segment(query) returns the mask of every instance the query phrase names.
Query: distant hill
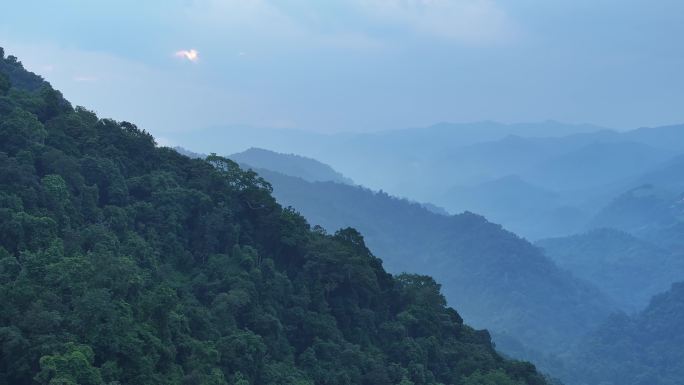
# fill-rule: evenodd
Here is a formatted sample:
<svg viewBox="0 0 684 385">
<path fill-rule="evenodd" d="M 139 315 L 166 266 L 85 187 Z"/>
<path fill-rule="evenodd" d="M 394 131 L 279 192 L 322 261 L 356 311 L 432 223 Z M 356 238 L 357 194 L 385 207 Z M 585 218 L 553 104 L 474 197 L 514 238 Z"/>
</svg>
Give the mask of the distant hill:
<svg viewBox="0 0 684 385">
<path fill-rule="evenodd" d="M 324 182 L 313 183 L 266 170 L 257 171 L 273 185 L 275 197 L 281 204 L 294 207 L 312 223 L 331 231 L 349 226 L 353 226 L 363 232 L 370 249 L 383 260 L 391 272 L 411 271 L 434 275 L 442 284 L 449 304 L 456 306 L 467 321 L 495 332 L 511 334 L 529 346 L 544 351 L 561 350 L 564 345 L 594 327 L 616 307 L 595 288 L 559 269 L 533 245 L 477 215 L 469 213 L 453 216 L 435 214 L 420 205 L 364 188 Z"/>
<path fill-rule="evenodd" d="M 444 204 L 451 212 L 460 212 L 468 210 L 479 213 L 500 223 L 508 229 L 518 234 L 524 234 L 534 239 L 540 238 L 549 233 L 570 233 L 584 224 L 588 218 L 588 214 L 576 207 L 565 205 L 559 194 L 532 184 L 515 175 L 510 175 L 471 186 L 454 187 L 449 190 L 437 202 Z M 549 229 L 550 224 L 554 224 L 557 228 Z"/>
<path fill-rule="evenodd" d="M 681 250 L 684 245 L 684 194 L 673 194 L 669 191 L 661 189 L 651 184 L 633 188 L 614 199 L 595 216 L 588 226 L 595 228 L 608 227 L 619 229 L 650 241 L 671 250 Z"/>
<path fill-rule="evenodd" d="M 179 146 L 172 148 L 179 153 L 190 158 L 195 159 L 204 159 L 208 156 L 206 154 L 196 153 Z"/>
<path fill-rule="evenodd" d="M 586 223 L 618 193 L 655 179 L 668 187 L 684 188 L 684 181 L 677 172 L 684 169 L 682 161 L 671 151 L 646 144 L 629 141 L 621 134 L 599 132 L 594 134 L 579 134 L 558 138 L 508 138 L 497 141 L 481 143 L 453 151 L 453 155 L 443 156 L 433 164 L 423 165 L 441 176 L 440 183 L 457 183 L 442 194 L 429 199 L 452 211 L 467 209 L 487 214 L 488 218 L 501 223 L 521 234 L 532 239 L 572 234 L 585 229 Z M 440 188 L 425 182 L 434 191 Z"/>
<path fill-rule="evenodd" d="M 571 357 L 567 373 L 562 380 L 569 385 L 594 385 L 598 384 L 621 385 L 680 385 L 684 376 L 684 318 L 684 282 L 672 285 L 670 290 L 654 297 L 647 308 L 635 316 L 616 315 L 607 320 L 598 330 L 582 341 Z"/>
<path fill-rule="evenodd" d="M 486 121 L 469 123 L 441 123 L 426 127 L 363 133 L 322 134 L 297 130 L 231 126 L 227 127 L 214 127 L 175 136 L 173 140 L 193 150 L 206 153 L 215 152 L 227 154 L 243 151 L 252 147 L 265 148 L 282 153 L 292 153 L 316 159 L 329 165 L 357 183 L 376 189 L 380 189 L 425 202 L 425 193 L 434 187 L 434 183 L 427 183 L 430 177 L 441 177 L 438 173 L 427 172 L 436 164 L 430 159 L 436 155 L 479 143 L 501 139 L 511 135 L 554 137 L 577 133 L 607 131 L 599 126 L 565 124 L 553 121 L 518 124 L 506 124 Z M 211 144 L 201 138 L 213 137 Z M 216 148 L 213 143 L 221 143 L 221 148 Z"/>
<path fill-rule="evenodd" d="M 619 132 L 596 126 L 565 124 L 551 121 L 538 123 L 506 124 L 491 122 L 481 122 L 457 124 L 442 123 L 426 127 L 367 133 L 321 134 L 301 131 L 234 127 L 212 128 L 206 133 L 224 148 L 202 148 L 196 136 L 177 139 L 190 148 L 207 152 L 231 153 L 253 147 L 267 148 L 280 153 L 294 153 L 321 161 L 362 185 L 417 201 L 434 203 L 452 212 L 463 209 L 478 212 L 485 208 L 493 208 L 501 202 L 516 200 L 516 189 L 504 189 L 498 194 L 483 194 L 480 198 L 460 200 L 459 194 L 452 194 L 454 189 L 475 190 L 481 185 L 514 175 L 531 185 L 556 195 L 548 207 L 538 208 L 533 215 L 510 205 L 488 211 L 488 218 L 515 230 L 525 238 L 536 239 L 568 235 L 585 229 L 584 225 L 616 195 L 641 184 L 639 177 L 669 162 L 684 152 L 683 144 L 684 126 L 655 127 Z"/>
<path fill-rule="evenodd" d="M 407 152 L 412 153 L 421 153 L 427 150 L 457 146 L 463 146 L 500 139 L 510 135 L 517 135 L 527 137 L 560 137 L 573 134 L 602 132 L 618 134 L 603 127 L 586 124 L 569 124 L 553 121 L 510 124 L 487 121 L 466 123 L 452 123 L 444 122 L 425 127 L 389 130 L 367 133 L 346 133 L 324 134 L 293 129 L 280 129 L 240 126 L 218 126 L 195 130 L 191 133 L 179 133 L 173 137 L 175 141 L 189 148 L 208 153 L 218 151 L 212 144 L 222 143 L 224 153 L 232 153 L 244 151 L 251 147 L 266 148 L 283 153 L 294 153 L 312 157 L 330 164 L 328 155 L 336 156 L 358 148 L 357 154 L 365 154 L 367 149 L 387 150 L 386 154 Z M 209 143 L 201 139 L 208 136 L 215 138 L 213 142 Z"/>
<path fill-rule="evenodd" d="M 623 135 L 630 140 L 646 144 L 654 147 L 666 149 L 679 152 L 684 152 L 684 124 L 677 125 L 674 125 L 658 127 L 646 127 L 633 130 L 627 132 Z"/>
<path fill-rule="evenodd" d="M 618 302 L 624 311 L 630 313 L 642 310 L 648 303 L 653 295 L 665 291 L 674 282 L 681 280 L 684 275 L 684 251 L 677 254 L 621 231 L 610 229 L 597 229 L 578 235 L 560 238 L 542 240 L 536 243 L 561 267 L 567 269 L 576 276 L 591 282 Z"/>
<path fill-rule="evenodd" d="M 626 141 L 616 141 L 612 142 L 595 142 L 569 152 L 559 154 L 536 165 L 534 170 L 529 173 L 529 179 L 543 186 L 556 190 L 575 190 L 599 187 L 634 176 L 642 174 L 657 165 L 673 157 L 675 153 L 666 150 L 641 143 Z"/>
<path fill-rule="evenodd" d="M 653 167 L 629 181 L 630 187 L 635 187 L 643 185 L 650 185 L 663 192 L 674 195 L 684 191 L 684 155 L 680 155 L 669 160 L 661 163 Z"/>
<path fill-rule="evenodd" d="M 225 148 L 203 148 L 194 136 L 177 140 L 191 148 L 208 152 L 230 153 L 237 150 L 242 151 L 250 147 L 264 147 L 282 153 L 294 153 L 321 161 L 360 184 L 417 201 L 431 202 L 453 212 L 464 207 L 456 194 L 449 194 L 449 190 L 476 188 L 480 184 L 515 175 L 533 185 L 557 195 L 559 199 L 532 220 L 528 214 L 512 207 L 491 211 L 490 218 L 505 224 L 531 239 L 570 234 L 581 230 L 583 224 L 618 191 L 630 187 L 626 183 L 658 163 L 664 162 L 679 150 L 672 145 L 664 147 L 659 135 L 675 140 L 680 133 L 676 126 L 619 132 L 592 125 L 572 125 L 550 121 L 541 123 L 505 124 L 493 122 L 480 122 L 460 124 L 442 123 L 427 127 L 366 133 L 323 134 L 300 131 L 236 127 L 218 127 L 207 130 L 207 134 L 224 144 Z M 502 200 L 509 201 L 514 197 L 499 194 L 495 197 L 484 197 L 469 201 L 474 204 L 466 209 L 477 212 L 480 207 L 492 207 Z M 296 173 L 279 170 L 290 176 Z M 532 232 L 535 223 L 540 225 Z"/>
<path fill-rule="evenodd" d="M 353 184 L 352 180 L 344 176 L 329 166 L 314 159 L 292 154 L 284 154 L 258 148 L 251 148 L 245 151 L 227 156 L 237 162 L 258 169 L 266 169 L 276 171 L 286 175 L 298 177 L 311 182 L 324 181 L 348 184 Z"/>
</svg>

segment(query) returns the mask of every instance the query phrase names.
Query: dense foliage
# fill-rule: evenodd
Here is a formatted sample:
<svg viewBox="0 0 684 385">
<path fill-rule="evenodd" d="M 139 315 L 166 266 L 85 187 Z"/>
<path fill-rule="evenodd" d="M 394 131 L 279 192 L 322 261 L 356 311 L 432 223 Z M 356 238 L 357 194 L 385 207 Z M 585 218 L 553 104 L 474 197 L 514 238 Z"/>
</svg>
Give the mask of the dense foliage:
<svg viewBox="0 0 684 385">
<path fill-rule="evenodd" d="M 212 384 L 300 384 L 402 384 L 506 385 L 545 384 L 532 365 L 503 359 L 495 353 L 487 332 L 471 330 L 445 302 L 434 279 L 413 275 L 390 276 L 366 247 L 362 236 L 351 228 L 330 235 L 312 229 L 300 215 L 275 203 L 268 183 L 226 159 L 215 156 L 195 161 L 170 149 L 156 147 L 153 137 L 129 123 L 102 119 L 83 108 L 73 108 L 45 82 L 38 88 L 23 83 L 13 87 L 15 79 L 40 79 L 25 72 L 16 58 L 0 59 L 0 287 L 0 385 L 55 384 Z"/>
</svg>

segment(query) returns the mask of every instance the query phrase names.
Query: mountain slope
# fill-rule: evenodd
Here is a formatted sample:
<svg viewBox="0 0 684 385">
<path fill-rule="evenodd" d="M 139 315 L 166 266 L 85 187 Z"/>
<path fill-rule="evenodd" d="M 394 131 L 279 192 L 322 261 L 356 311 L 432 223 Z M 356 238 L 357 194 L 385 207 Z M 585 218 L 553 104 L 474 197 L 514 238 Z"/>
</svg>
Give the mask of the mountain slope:
<svg viewBox="0 0 684 385">
<path fill-rule="evenodd" d="M 563 201 L 556 193 L 534 185 L 515 175 L 511 175 L 485 182 L 473 186 L 455 187 L 449 190 L 438 202 L 449 203 L 446 207 L 453 212 L 461 212 L 467 210 L 479 213 L 511 230 L 517 234 L 525 234 L 528 238 L 536 239 L 550 232 L 564 233 L 584 224 L 586 220 L 586 214 L 578 208 L 564 205 Z M 552 222 L 558 224 L 552 229 L 548 228 Z"/>
<path fill-rule="evenodd" d="M 684 155 L 680 155 L 649 170 L 631 181 L 631 187 L 648 184 L 655 186 L 659 189 L 672 193 L 678 193 L 684 191 L 684 178 L 680 177 L 684 174 Z"/>
<path fill-rule="evenodd" d="M 574 353 L 571 365 L 565 379 L 569 385 L 591 385 L 596 384 L 619 385 L 680 385 L 684 376 L 684 324 L 684 283 L 673 284 L 669 291 L 654 297 L 646 309 L 634 317 L 619 315 L 612 317 L 594 333 L 583 341 Z"/>
<path fill-rule="evenodd" d="M 545 351 L 562 350 L 562 346 L 595 326 L 615 308 L 598 290 L 560 270 L 534 246 L 477 215 L 469 213 L 449 217 L 432 213 L 420 205 L 362 188 L 331 183 L 312 183 L 265 170 L 259 170 L 259 174 L 273 184 L 275 198 L 284 205 L 291 205 L 311 222 L 331 231 L 349 226 L 360 229 L 364 234 L 370 249 L 382 258 L 391 272 L 409 271 L 432 275 L 444 285 L 444 292 L 450 304 L 456 306 L 467 321 L 494 331 L 512 335 L 534 348 Z"/>
<path fill-rule="evenodd" d="M 465 124 L 441 123 L 430 127 L 370 133 L 351 133 L 327 135 L 288 130 L 240 129 L 211 129 L 206 135 L 216 139 L 213 143 L 221 143 L 222 148 L 209 148 L 190 137 L 179 137 L 176 141 L 197 150 L 218 152 L 226 154 L 255 146 L 268 148 L 280 152 L 300 154 L 324 162 L 361 185 L 418 201 L 429 201 L 455 212 L 452 207 L 463 207 L 457 197 L 449 197 L 448 190 L 455 188 L 476 188 L 479 184 L 513 175 L 558 196 L 557 202 L 532 220 L 526 213 L 513 209 L 500 211 L 488 218 L 498 223 L 504 223 L 530 239 L 562 236 L 582 231 L 585 223 L 617 193 L 639 185 L 633 182 L 642 174 L 684 151 L 679 139 L 684 135 L 684 126 L 658 127 L 619 132 L 586 125 L 566 125 L 555 122 L 528 124 L 502 124 L 491 121 Z M 492 207 L 498 201 L 483 197 L 475 202 L 480 207 Z M 477 211 L 476 207 L 466 207 L 471 211 Z M 513 196 L 503 197 L 510 200 Z"/>
<path fill-rule="evenodd" d="M 585 233 L 567 237 L 542 240 L 537 243 L 558 265 L 570 271 L 576 276 L 591 282 L 618 302 L 624 311 L 630 313 L 643 309 L 648 303 L 653 295 L 665 291 L 673 283 L 684 277 L 684 255 L 678 255 L 621 231 L 610 229 L 598 229 Z"/>
<path fill-rule="evenodd" d="M 355 149 L 359 155 L 368 154 L 366 150 L 383 150 L 383 154 L 419 153 L 437 148 L 450 148 L 497 140 L 512 135 L 518 135 L 528 137 L 559 137 L 581 133 L 591 133 L 602 132 L 606 136 L 619 134 L 599 126 L 566 124 L 552 121 L 534 123 L 506 124 L 495 122 L 484 121 L 468 123 L 439 123 L 426 127 L 391 130 L 367 133 L 346 133 L 326 134 L 290 129 L 275 129 L 237 126 L 207 127 L 196 131 L 198 135 L 187 133 L 176 133 L 173 140 L 197 151 L 208 153 L 217 150 L 205 141 L 199 139 L 203 136 L 215 138 L 214 142 L 223 143 L 225 153 L 241 152 L 251 147 L 267 148 L 284 153 L 297 153 L 323 161 L 334 166 L 325 155 L 336 157 L 343 154 L 350 155 Z"/>
<path fill-rule="evenodd" d="M 542 186 L 559 190 L 596 188 L 617 181 L 642 174 L 654 166 L 671 158 L 674 154 L 659 148 L 652 147 L 641 143 L 622 141 L 614 142 L 595 142 L 573 151 L 556 156 L 537 165 L 536 169 L 530 173 L 528 179 Z"/>
<path fill-rule="evenodd" d="M 623 135 L 630 140 L 661 148 L 668 149 L 679 152 L 684 152 L 684 125 L 680 124 L 676 125 L 657 127 L 645 127 L 630 131 L 624 134 Z"/>
<path fill-rule="evenodd" d="M 503 359 L 493 349 L 487 332 L 474 330 L 464 324 L 456 311 L 447 307 L 436 282 L 428 277 L 409 275 L 394 277 L 384 272 L 381 262 L 367 250 L 362 235 L 350 228 L 329 236 L 312 230 L 301 216 L 276 204 L 265 181 L 226 158 L 212 157 L 207 161 L 190 159 L 168 148 L 157 148 L 151 136 L 130 123 L 101 119 L 83 108 L 74 109 L 60 100 L 47 84 L 41 85 L 47 92 L 27 93 L 16 88 L 0 87 L 0 294 L 0 385 L 59 384 L 201 385 L 412 384 L 545 384 L 532 365 Z M 0 84 L 7 84 L 7 77 L 0 71 Z"/>
<path fill-rule="evenodd" d="M 25 71 L 21 63 L 17 57 L 10 55 L 5 58 L 4 53 L 4 49 L 0 47 L 0 68 L 0 73 L 2 73 L 6 76 L 13 88 L 24 91 L 35 92 L 48 85 L 40 76 L 28 71 Z"/>
<path fill-rule="evenodd" d="M 673 251 L 681 250 L 684 245 L 683 233 L 684 235 L 684 203 L 682 194 L 674 194 L 666 189 L 662 189 L 653 185 L 644 185 L 629 190 L 613 200 L 596 215 L 589 224 L 590 228 L 611 227 L 627 232 Z"/>
<path fill-rule="evenodd" d="M 246 164 L 254 167 L 267 169 L 279 172 L 286 175 L 295 176 L 311 182 L 321 181 L 325 181 L 349 184 L 354 184 L 352 181 L 333 169 L 329 166 L 314 159 L 304 157 L 292 154 L 283 154 L 259 148 L 251 148 L 242 152 L 230 155 L 227 157 L 240 164 Z"/>
</svg>

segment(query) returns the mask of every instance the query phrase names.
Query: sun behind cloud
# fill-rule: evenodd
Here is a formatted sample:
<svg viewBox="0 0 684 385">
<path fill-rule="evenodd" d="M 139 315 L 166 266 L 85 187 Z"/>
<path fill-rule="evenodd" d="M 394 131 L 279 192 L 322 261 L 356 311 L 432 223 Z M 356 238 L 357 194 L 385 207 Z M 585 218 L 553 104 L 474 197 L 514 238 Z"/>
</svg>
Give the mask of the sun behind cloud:
<svg viewBox="0 0 684 385">
<path fill-rule="evenodd" d="M 190 50 L 182 50 L 175 52 L 174 56 L 191 61 L 192 62 L 197 62 L 199 59 L 199 54 L 197 50 L 193 49 L 188 49 Z"/>
</svg>

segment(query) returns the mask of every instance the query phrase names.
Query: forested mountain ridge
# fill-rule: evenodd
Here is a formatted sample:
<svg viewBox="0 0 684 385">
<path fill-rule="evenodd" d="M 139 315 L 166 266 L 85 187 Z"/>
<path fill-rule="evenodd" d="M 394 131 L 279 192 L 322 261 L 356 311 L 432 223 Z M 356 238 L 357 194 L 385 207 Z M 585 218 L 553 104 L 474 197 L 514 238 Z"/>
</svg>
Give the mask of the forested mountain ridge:
<svg viewBox="0 0 684 385">
<path fill-rule="evenodd" d="M 335 170 L 328 165 L 313 159 L 293 154 L 283 154 L 259 148 L 250 148 L 242 152 L 230 155 L 227 157 L 239 164 L 247 164 L 255 168 L 273 170 L 288 175 L 299 177 L 310 182 L 325 181 L 349 184 L 353 184 L 353 181 Z"/>
<path fill-rule="evenodd" d="M 570 385 L 593 385 L 597 384 L 616 385 L 680 385 L 684 376 L 684 322 L 684 281 L 673 285 L 670 290 L 654 297 L 646 309 L 632 317 L 624 315 L 615 315 L 608 320 L 596 331 L 582 341 L 570 357 L 567 378 L 573 380 L 566 382 Z"/>
<path fill-rule="evenodd" d="M 684 205 L 684 191 L 672 189 L 679 187 L 676 182 L 671 185 L 664 185 L 646 184 L 635 187 L 619 195 L 601 210 L 597 214 L 588 225 L 592 228 L 608 227 L 619 229 L 656 244 L 679 254 L 684 246 Z M 677 181 L 682 180 L 678 174 L 672 174 L 672 178 Z"/>
<path fill-rule="evenodd" d="M 617 307 L 593 286 L 560 269 L 536 247 L 478 215 L 470 213 L 448 216 L 432 213 L 418 204 L 360 187 L 321 182 L 312 183 L 260 168 L 258 173 L 272 184 L 275 198 L 283 205 L 290 205 L 303 214 L 309 222 L 331 231 L 349 226 L 357 228 L 363 233 L 370 249 L 383 259 L 388 269 L 396 273 L 408 271 L 431 275 L 443 284 L 445 296 L 451 305 L 455 306 L 467 321 L 496 333 L 509 335 L 536 350 L 551 352 L 562 351 L 567 345 L 598 325 Z M 501 345 L 502 350 L 507 352 L 508 345 Z"/>
<path fill-rule="evenodd" d="M 20 63 L 17 57 L 12 55 L 5 56 L 4 49 L 0 47 L 0 69 L 0 73 L 3 73 L 13 88 L 30 92 L 34 92 L 43 89 L 46 83 L 42 77 L 29 71 L 26 71 Z"/>
<path fill-rule="evenodd" d="M 25 72 L 18 61 L 2 57 L 0 69 L 0 268 L 0 385 L 54 384 L 157 384 L 210 385 L 291 384 L 374 384 L 534 385 L 546 383 L 530 364 L 502 359 L 493 349 L 488 333 L 467 327 L 455 310 L 447 307 L 436 282 L 428 277 L 412 275 L 391 276 L 383 270 L 381 261 L 370 253 L 358 231 L 346 228 L 331 235 L 310 228 L 302 216 L 275 203 L 269 184 L 252 172 L 241 170 L 234 162 L 214 155 L 206 161 L 184 157 L 172 149 L 156 147 L 153 137 L 129 123 L 102 119 L 84 108 L 73 108 L 45 82 L 35 91 L 13 87 L 6 71 Z"/>
<path fill-rule="evenodd" d="M 603 228 L 567 237 L 547 239 L 535 243 L 560 266 L 571 271 L 574 275 L 593 283 L 617 302 L 625 313 L 631 313 L 642 310 L 656 294 L 666 291 L 672 283 L 680 280 L 684 275 L 684 255 L 666 249 L 619 230 Z"/>
<path fill-rule="evenodd" d="M 203 135 L 213 137 L 222 147 L 210 149 L 196 138 L 180 135 L 175 140 L 187 147 L 199 151 L 228 154 L 252 147 L 260 147 L 283 153 L 294 153 L 324 162 L 361 185 L 413 200 L 433 203 L 453 213 L 468 210 L 484 214 L 491 220 L 524 237 L 534 240 L 568 235 L 586 230 L 587 222 L 616 195 L 640 184 L 635 182 L 641 175 L 674 159 L 684 151 L 684 126 L 653 127 L 627 131 L 615 131 L 588 125 L 570 125 L 554 122 L 511 124 L 481 122 L 464 124 L 444 123 L 422 128 L 402 129 L 372 133 L 323 134 L 292 130 L 227 127 L 208 129 Z M 502 201 L 516 201 L 522 184 L 552 195 L 531 212 L 516 205 L 502 205 Z M 495 194 L 478 195 L 470 192 L 503 182 L 510 184 Z M 512 178 L 517 178 L 521 183 L 511 184 Z M 534 203 L 533 198 L 524 201 Z"/>
</svg>

